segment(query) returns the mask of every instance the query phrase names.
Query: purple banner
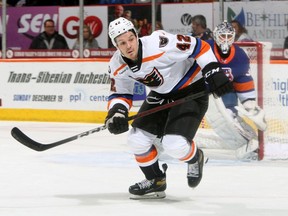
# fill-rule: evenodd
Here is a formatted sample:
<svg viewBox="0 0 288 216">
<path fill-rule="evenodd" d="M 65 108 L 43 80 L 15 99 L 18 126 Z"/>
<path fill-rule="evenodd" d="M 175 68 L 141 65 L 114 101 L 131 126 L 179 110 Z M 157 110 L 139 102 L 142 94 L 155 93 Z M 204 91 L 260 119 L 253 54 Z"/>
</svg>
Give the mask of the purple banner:
<svg viewBox="0 0 288 216">
<path fill-rule="evenodd" d="M 7 25 L 7 48 L 17 50 L 24 49 L 28 49 L 32 40 L 32 38 L 39 34 L 39 33 L 43 31 L 43 24 L 45 20 L 50 19 L 54 19 L 56 26 L 57 31 L 58 29 L 58 6 L 52 7 L 7 7 L 7 14 L 6 19 Z M 0 16 L 2 16 L 2 9 L 0 12 Z M 2 32 L 2 25 L 0 31 Z"/>
<path fill-rule="evenodd" d="M 53 19 L 55 23 L 57 31 L 66 38 L 69 47 L 72 48 L 77 37 L 79 26 L 79 7 L 72 7 L 45 6 L 41 7 L 7 7 L 6 25 L 7 39 L 7 44 L 6 42 L 7 49 L 14 50 L 27 50 L 35 36 L 44 31 L 43 25 L 45 20 L 49 19 Z M 102 49 L 113 48 L 112 44 L 109 45 L 110 40 L 108 37 L 108 22 L 114 20 L 110 16 L 113 16 L 115 7 L 111 6 L 100 5 L 98 6 L 90 6 L 84 7 L 84 24 L 94 26 L 93 30 L 95 30 L 95 37 Z M 134 5 L 124 5 L 122 13 L 129 10 L 132 21 L 135 22 L 136 28 L 141 26 L 141 32 L 139 29 L 139 35 L 142 36 L 150 34 L 151 26 L 151 5 L 140 5 L 142 6 Z M 2 32 L 2 19 L 1 21 L 2 14 L 2 10 L 0 10 L 0 35 Z M 99 27 L 98 30 L 95 26 Z"/>
</svg>

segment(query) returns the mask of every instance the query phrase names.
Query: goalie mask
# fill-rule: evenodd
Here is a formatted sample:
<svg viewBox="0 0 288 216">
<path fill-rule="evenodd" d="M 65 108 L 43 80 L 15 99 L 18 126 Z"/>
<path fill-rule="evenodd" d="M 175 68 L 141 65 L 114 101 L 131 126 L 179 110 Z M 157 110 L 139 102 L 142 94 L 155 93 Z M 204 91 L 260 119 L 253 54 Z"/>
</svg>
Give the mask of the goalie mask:
<svg viewBox="0 0 288 216">
<path fill-rule="evenodd" d="M 128 20 L 122 17 L 121 17 L 117 19 L 111 22 L 110 21 L 109 28 L 109 36 L 114 46 L 117 47 L 116 41 L 115 40 L 118 36 L 131 30 L 133 30 L 133 32 L 136 36 L 138 40 L 138 37 L 137 32 L 134 26 L 131 21 Z"/>
<path fill-rule="evenodd" d="M 223 54 L 227 54 L 229 51 L 231 46 L 235 40 L 235 30 L 231 24 L 226 21 L 224 21 L 215 28 L 213 33 L 214 39 L 216 43 L 221 50 Z"/>
</svg>

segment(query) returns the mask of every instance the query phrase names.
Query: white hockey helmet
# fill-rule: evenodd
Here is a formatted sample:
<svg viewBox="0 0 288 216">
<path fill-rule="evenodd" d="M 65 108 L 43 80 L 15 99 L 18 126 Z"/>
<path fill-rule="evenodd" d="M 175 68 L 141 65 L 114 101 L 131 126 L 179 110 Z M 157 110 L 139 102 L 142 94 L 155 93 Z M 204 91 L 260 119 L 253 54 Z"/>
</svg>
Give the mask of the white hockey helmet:
<svg viewBox="0 0 288 216">
<path fill-rule="evenodd" d="M 231 24 L 226 21 L 225 21 L 215 27 L 213 34 L 214 39 L 216 43 L 223 53 L 226 54 L 228 53 L 232 44 L 234 43 L 235 39 L 235 30 Z"/>
<path fill-rule="evenodd" d="M 108 33 L 111 40 L 114 46 L 117 47 L 117 45 L 115 41 L 115 38 L 122 34 L 131 30 L 133 30 L 138 39 L 137 31 L 136 30 L 132 22 L 122 17 L 120 17 L 115 20 L 111 22 L 110 21 L 109 28 L 109 33 Z"/>
</svg>

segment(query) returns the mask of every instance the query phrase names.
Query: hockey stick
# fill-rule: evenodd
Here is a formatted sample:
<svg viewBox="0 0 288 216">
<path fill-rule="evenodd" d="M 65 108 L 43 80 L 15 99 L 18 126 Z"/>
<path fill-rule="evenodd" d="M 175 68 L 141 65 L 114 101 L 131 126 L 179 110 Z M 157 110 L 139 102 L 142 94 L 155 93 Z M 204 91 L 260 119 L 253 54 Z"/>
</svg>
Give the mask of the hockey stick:
<svg viewBox="0 0 288 216">
<path fill-rule="evenodd" d="M 18 141 L 29 148 L 30 148 L 36 151 L 44 151 L 51 148 L 70 142 L 81 138 L 89 135 L 106 129 L 105 125 L 98 127 L 84 132 L 67 138 L 62 140 L 58 141 L 48 144 L 44 144 L 36 141 L 32 139 L 22 132 L 19 128 L 15 127 L 11 130 L 11 135 Z M 185 97 L 163 105 L 158 107 L 153 108 L 149 110 L 144 111 L 135 115 L 128 117 L 128 121 L 134 120 L 134 119 L 146 116 L 172 107 L 183 103 L 203 96 L 207 94 L 209 94 L 205 91 L 201 91 L 201 92 Z"/>
</svg>

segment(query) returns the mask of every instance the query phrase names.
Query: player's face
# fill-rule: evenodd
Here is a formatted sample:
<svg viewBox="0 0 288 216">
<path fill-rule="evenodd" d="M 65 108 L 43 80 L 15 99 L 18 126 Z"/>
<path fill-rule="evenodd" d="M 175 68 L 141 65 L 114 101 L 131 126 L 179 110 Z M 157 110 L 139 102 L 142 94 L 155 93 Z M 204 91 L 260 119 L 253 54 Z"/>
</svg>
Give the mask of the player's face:
<svg viewBox="0 0 288 216">
<path fill-rule="evenodd" d="M 120 35 L 116 38 L 116 43 L 118 48 L 125 57 L 130 59 L 133 60 L 137 60 L 138 54 L 138 43 L 137 38 L 133 32 L 129 31 Z"/>
</svg>

